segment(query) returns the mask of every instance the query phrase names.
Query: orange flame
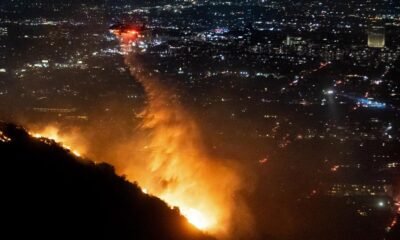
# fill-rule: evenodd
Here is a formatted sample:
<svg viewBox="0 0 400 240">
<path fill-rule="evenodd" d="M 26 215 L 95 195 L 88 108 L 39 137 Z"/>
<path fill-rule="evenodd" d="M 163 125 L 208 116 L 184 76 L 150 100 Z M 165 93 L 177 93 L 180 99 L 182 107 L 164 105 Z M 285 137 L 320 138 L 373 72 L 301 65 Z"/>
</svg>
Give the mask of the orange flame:
<svg viewBox="0 0 400 240">
<path fill-rule="evenodd" d="M 143 141 L 140 157 L 146 159 L 139 169 L 135 166 L 126 168 L 124 173 L 133 180 L 137 181 L 151 193 L 159 197 L 172 206 L 178 206 L 184 216 L 194 225 L 198 228 L 223 237 L 230 231 L 231 223 L 234 213 L 234 209 L 245 208 L 240 202 L 235 199 L 235 192 L 241 188 L 238 173 L 223 160 L 213 158 L 206 154 L 198 128 L 195 122 L 179 103 L 172 91 L 165 86 L 156 76 L 146 73 L 145 67 L 141 66 L 131 44 L 126 44 L 126 39 L 121 39 L 121 48 L 124 52 L 125 62 L 130 69 L 131 74 L 137 81 L 141 83 L 147 95 L 148 104 L 142 115 L 143 119 L 141 130 L 147 133 Z M 242 222 L 244 226 L 249 219 L 247 215 Z"/>
<path fill-rule="evenodd" d="M 243 187 L 238 173 L 227 161 L 209 156 L 202 143 L 203 139 L 196 123 L 179 103 L 172 91 L 154 76 L 145 72 L 145 68 L 138 63 L 134 52 L 131 38 L 128 39 L 121 39 L 121 48 L 124 52 L 125 62 L 129 67 L 132 76 L 141 83 L 147 96 L 148 102 L 142 115 L 143 121 L 137 135 L 144 135 L 139 140 L 135 140 L 131 143 L 123 142 L 119 148 L 109 149 L 111 157 L 97 160 L 105 160 L 116 166 L 118 174 L 124 175 L 131 181 L 137 181 L 142 188 L 144 193 L 156 196 L 168 203 L 172 207 L 177 206 L 190 223 L 200 229 L 226 239 L 232 231 L 238 232 L 235 225 L 234 218 L 240 219 L 241 232 L 248 234 L 251 221 L 247 208 L 235 194 Z M 52 139 L 67 148 L 76 150 L 76 155 L 93 154 L 84 147 L 87 142 L 72 134 L 61 132 L 53 125 L 31 134 L 39 138 L 44 137 Z M 119 39 L 124 37 L 118 34 Z"/>
<path fill-rule="evenodd" d="M 74 136 L 70 134 L 69 135 L 65 134 L 62 134 L 58 128 L 54 126 L 49 125 L 43 129 L 33 132 L 29 132 L 29 133 L 32 137 L 40 139 L 44 138 L 52 140 L 57 143 L 61 145 L 64 148 L 68 150 L 73 154 L 76 156 L 81 157 L 83 152 L 85 152 L 85 148 L 81 146 L 82 147 L 78 147 L 77 142 L 77 136 Z"/>
<path fill-rule="evenodd" d="M 127 169 L 127 177 L 131 176 L 151 193 L 161 198 L 172 206 L 178 206 L 182 214 L 187 217 L 188 221 L 200 229 L 214 233 L 222 234 L 228 230 L 231 216 L 234 191 L 238 189 L 239 183 L 236 173 L 217 159 L 212 159 L 204 153 L 199 132 L 195 123 L 179 104 L 170 92 L 160 85 L 158 80 L 154 77 L 143 74 L 136 67 L 131 67 L 131 74 L 144 86 L 149 102 L 143 116 L 142 130 L 148 132 L 148 136 L 145 137 L 141 157 L 147 159 L 144 164 L 147 174 L 138 177 L 137 173 L 131 169 Z M 128 55 L 127 62 L 130 66 L 135 65 L 131 62 L 135 58 Z"/>
</svg>

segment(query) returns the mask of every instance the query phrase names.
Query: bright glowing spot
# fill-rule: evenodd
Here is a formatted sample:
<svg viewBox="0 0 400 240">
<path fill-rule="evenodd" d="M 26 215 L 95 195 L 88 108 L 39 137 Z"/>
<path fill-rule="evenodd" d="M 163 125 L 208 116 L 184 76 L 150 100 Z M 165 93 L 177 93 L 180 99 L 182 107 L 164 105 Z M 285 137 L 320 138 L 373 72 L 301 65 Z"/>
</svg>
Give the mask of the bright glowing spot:
<svg viewBox="0 0 400 240">
<path fill-rule="evenodd" d="M 146 188 L 142 188 L 142 192 L 146 194 L 148 194 L 148 190 Z"/>
<path fill-rule="evenodd" d="M 362 106 L 363 107 L 382 108 L 384 108 L 386 107 L 386 103 L 375 101 L 368 98 L 361 98 L 359 99 L 358 100 L 358 104 Z"/>
<path fill-rule="evenodd" d="M 326 90 L 323 92 L 327 95 L 332 95 L 336 92 L 334 90 L 330 89 Z"/>
<path fill-rule="evenodd" d="M 188 209 L 184 211 L 183 209 L 181 210 L 183 215 L 187 218 L 189 222 L 198 228 L 202 230 L 204 230 L 210 227 L 211 223 L 201 212 L 195 209 L 191 208 Z"/>
<path fill-rule="evenodd" d="M 33 134 L 32 136 L 36 138 L 41 138 L 43 137 L 39 134 Z"/>
<path fill-rule="evenodd" d="M 80 153 L 76 151 L 72 151 L 73 154 L 78 157 L 81 157 L 81 154 Z"/>
<path fill-rule="evenodd" d="M 341 166 L 338 165 L 336 165 L 332 167 L 331 170 L 332 172 L 336 172 L 339 168 Z"/>
<path fill-rule="evenodd" d="M 385 205 L 383 201 L 380 201 L 378 204 L 379 207 L 383 207 Z"/>
<path fill-rule="evenodd" d="M 260 164 L 264 164 L 268 162 L 268 158 L 267 157 L 260 160 L 259 161 Z"/>
<path fill-rule="evenodd" d="M 128 33 L 134 35 L 138 34 L 138 31 L 134 30 L 129 30 Z"/>
<path fill-rule="evenodd" d="M 1 131 L 0 132 L 0 141 L 3 142 L 10 142 L 11 140 L 12 139 L 7 136 Z"/>
</svg>

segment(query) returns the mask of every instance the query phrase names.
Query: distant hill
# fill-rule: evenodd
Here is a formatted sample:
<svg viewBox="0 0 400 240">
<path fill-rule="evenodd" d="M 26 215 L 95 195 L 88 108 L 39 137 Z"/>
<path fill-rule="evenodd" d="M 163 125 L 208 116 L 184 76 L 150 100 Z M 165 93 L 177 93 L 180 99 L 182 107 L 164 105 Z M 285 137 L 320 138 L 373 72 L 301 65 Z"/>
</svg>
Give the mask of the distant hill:
<svg viewBox="0 0 400 240">
<path fill-rule="evenodd" d="M 50 140 L 31 138 L 23 128 L 10 124 L 0 123 L 0 131 L 1 197 L 0 216 L 2 224 L 0 235 L 2 239 L 144 239 L 170 240 L 213 239 L 195 228 L 180 214 L 179 210 L 169 208 L 166 203 L 155 197 L 144 194 L 138 186 L 127 181 L 122 177 L 116 175 L 112 166 L 105 164 L 96 164 L 90 161 L 78 159 L 69 152 Z"/>
</svg>

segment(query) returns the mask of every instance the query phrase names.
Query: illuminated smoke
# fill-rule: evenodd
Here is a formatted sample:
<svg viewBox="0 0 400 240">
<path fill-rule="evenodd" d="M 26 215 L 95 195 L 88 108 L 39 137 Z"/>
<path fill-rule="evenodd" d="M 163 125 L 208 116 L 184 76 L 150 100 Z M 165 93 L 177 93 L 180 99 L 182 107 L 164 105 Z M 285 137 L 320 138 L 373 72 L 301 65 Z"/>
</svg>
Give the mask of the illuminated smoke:
<svg viewBox="0 0 400 240">
<path fill-rule="evenodd" d="M 242 236 L 247 236 L 241 239 L 250 239 L 249 235 L 252 224 L 249 211 L 238 193 L 244 187 L 237 167 L 230 161 L 215 158 L 207 154 L 200 131 L 195 121 L 179 102 L 173 89 L 166 86 L 160 78 L 154 74 L 149 73 L 143 65 L 139 62 L 136 54 L 130 47 L 131 39 L 127 39 L 122 36 L 120 40 L 125 62 L 128 67 L 133 78 L 143 86 L 147 99 L 147 103 L 141 115 L 142 122 L 132 137 L 111 136 L 107 144 L 101 143 L 93 147 L 95 132 L 102 128 L 96 125 L 86 129 L 70 129 L 66 131 L 60 126 L 52 125 L 42 129 L 30 126 L 33 131 L 32 135 L 38 137 L 47 137 L 60 143 L 66 148 L 71 148 L 71 152 L 77 155 L 83 155 L 98 161 L 105 161 L 114 165 L 118 174 L 127 176 L 128 180 L 137 182 L 142 187 L 144 192 L 159 197 L 165 201 L 172 207 L 178 207 L 183 215 L 195 226 L 220 238 L 238 239 Z M 128 36 L 134 38 L 138 36 Z"/>
<path fill-rule="evenodd" d="M 182 107 L 171 89 L 166 87 L 157 76 L 147 72 L 137 59 L 136 54 L 125 44 L 121 44 L 125 54 L 125 61 L 134 79 L 141 83 L 145 91 L 148 102 L 146 107 L 142 114 L 143 121 L 140 130 L 145 133 L 140 144 L 137 140 L 135 144 L 139 146 L 139 151 L 135 155 L 139 157 L 126 166 L 124 173 L 131 180 L 135 180 L 151 194 L 158 196 L 172 206 L 177 206 L 194 226 L 223 238 L 232 232 L 233 219 L 239 217 L 239 210 L 247 210 L 236 194 L 241 188 L 241 183 L 238 173 L 225 161 L 208 156 L 202 143 L 202 139 L 195 121 L 190 116 Z M 244 214 L 240 213 L 240 225 L 244 230 L 251 223 L 247 212 Z"/>
</svg>

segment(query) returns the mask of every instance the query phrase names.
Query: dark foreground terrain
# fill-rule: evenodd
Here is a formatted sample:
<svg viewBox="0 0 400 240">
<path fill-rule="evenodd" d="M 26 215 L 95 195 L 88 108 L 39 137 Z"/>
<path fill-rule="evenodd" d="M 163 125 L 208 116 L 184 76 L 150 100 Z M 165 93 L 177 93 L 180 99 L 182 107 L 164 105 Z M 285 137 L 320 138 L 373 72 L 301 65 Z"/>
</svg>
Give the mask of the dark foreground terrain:
<svg viewBox="0 0 400 240">
<path fill-rule="evenodd" d="M 180 213 L 178 209 L 172 209 L 158 198 L 144 194 L 138 186 L 127 181 L 122 177 L 116 175 L 112 166 L 105 164 L 98 164 L 77 158 L 67 150 L 48 139 L 37 139 L 30 137 L 24 129 L 13 125 L 0 123 L 1 197 L 1 214 L 2 230 L 0 234 L 2 239 L 130 239 L 213 239 L 194 228 Z"/>
</svg>

